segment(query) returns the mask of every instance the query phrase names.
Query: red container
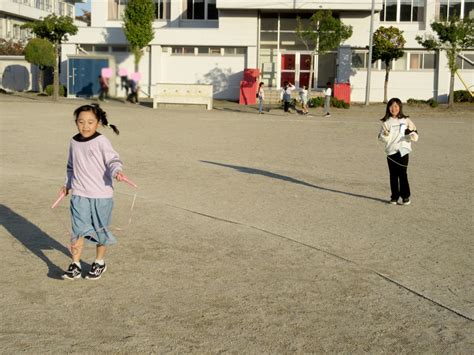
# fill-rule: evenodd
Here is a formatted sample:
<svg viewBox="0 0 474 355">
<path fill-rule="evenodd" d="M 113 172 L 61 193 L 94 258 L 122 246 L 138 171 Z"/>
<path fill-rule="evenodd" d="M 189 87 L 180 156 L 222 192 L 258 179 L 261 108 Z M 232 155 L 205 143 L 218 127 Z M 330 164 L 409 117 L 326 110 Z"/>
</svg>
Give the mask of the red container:
<svg viewBox="0 0 474 355">
<path fill-rule="evenodd" d="M 351 89 L 350 87 L 350 83 L 335 83 L 334 86 L 334 97 L 347 103 L 350 104 L 350 93 Z"/>
<path fill-rule="evenodd" d="M 257 86 L 258 86 L 256 81 L 245 81 L 245 80 L 240 82 L 240 91 L 239 104 L 244 105 L 252 105 L 257 103 L 256 98 Z"/>
<path fill-rule="evenodd" d="M 245 70 L 244 68 L 243 79 L 245 81 L 251 82 L 254 81 L 256 82 L 258 79 L 260 74 L 259 69 L 255 68 L 246 68 Z"/>
<path fill-rule="evenodd" d="M 240 83 L 240 91 L 239 104 L 246 105 L 252 105 L 257 103 L 256 97 L 256 93 L 258 88 L 258 79 L 260 74 L 259 69 L 251 68 L 245 68 L 243 75 L 243 79 Z"/>
</svg>

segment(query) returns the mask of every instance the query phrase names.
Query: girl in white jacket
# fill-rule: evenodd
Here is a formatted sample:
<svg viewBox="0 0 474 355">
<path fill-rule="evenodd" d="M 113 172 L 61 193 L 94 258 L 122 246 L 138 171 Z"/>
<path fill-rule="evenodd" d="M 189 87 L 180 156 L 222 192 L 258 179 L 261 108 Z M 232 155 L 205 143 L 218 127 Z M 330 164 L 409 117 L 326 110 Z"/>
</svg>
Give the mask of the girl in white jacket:
<svg viewBox="0 0 474 355">
<path fill-rule="evenodd" d="M 415 124 L 403 112 L 401 100 L 397 98 L 391 98 L 387 104 L 385 116 L 381 119 L 382 125 L 378 136 L 380 141 L 385 142 L 385 151 L 389 169 L 391 193 L 390 204 L 397 204 L 408 205 L 411 203 L 410 198 L 410 189 L 407 174 L 407 170 L 409 159 L 409 154 L 412 150 L 410 142 L 418 140 L 418 134 Z M 399 204 L 399 198 L 403 201 Z"/>
</svg>

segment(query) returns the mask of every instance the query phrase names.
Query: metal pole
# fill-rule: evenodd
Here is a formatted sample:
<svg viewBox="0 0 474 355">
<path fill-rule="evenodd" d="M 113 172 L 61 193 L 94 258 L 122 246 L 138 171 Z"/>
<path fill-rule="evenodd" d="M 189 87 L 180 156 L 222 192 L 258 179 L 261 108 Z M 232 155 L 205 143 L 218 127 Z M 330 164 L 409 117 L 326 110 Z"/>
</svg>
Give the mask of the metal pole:
<svg viewBox="0 0 474 355">
<path fill-rule="evenodd" d="M 368 106 L 370 102 L 370 85 L 371 77 L 372 61 L 372 57 L 373 35 L 373 28 L 374 18 L 375 4 L 375 0 L 372 0 L 371 16 L 370 20 L 369 49 L 369 55 L 367 67 L 367 73 L 366 90 L 366 94 L 365 105 Z"/>
</svg>

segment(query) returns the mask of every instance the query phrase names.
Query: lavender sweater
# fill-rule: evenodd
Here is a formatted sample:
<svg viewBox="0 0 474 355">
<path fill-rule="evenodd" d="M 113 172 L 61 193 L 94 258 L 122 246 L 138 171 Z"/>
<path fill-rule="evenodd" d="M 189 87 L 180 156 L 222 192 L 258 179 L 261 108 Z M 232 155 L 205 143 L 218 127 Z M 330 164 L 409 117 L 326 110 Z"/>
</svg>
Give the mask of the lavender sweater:
<svg viewBox="0 0 474 355">
<path fill-rule="evenodd" d="M 113 148 L 109 140 L 104 136 L 97 132 L 92 137 L 85 138 L 78 134 L 71 139 L 67 167 L 67 175 L 65 183 L 66 188 L 72 190 L 72 195 L 76 195 L 91 198 L 113 198 L 113 179 L 118 172 L 122 170 L 122 163 L 117 152 Z"/>
</svg>

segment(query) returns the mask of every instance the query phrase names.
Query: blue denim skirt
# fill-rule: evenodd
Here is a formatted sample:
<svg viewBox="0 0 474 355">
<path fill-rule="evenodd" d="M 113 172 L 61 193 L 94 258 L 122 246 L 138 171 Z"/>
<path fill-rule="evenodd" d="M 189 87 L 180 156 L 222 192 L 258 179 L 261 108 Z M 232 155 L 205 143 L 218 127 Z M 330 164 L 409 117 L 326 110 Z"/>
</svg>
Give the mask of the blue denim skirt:
<svg viewBox="0 0 474 355">
<path fill-rule="evenodd" d="M 94 244 L 107 245 L 115 244 L 117 241 L 115 237 L 111 232 L 109 228 L 111 220 L 113 205 L 113 198 L 90 198 L 74 195 L 72 195 L 70 201 L 70 206 L 72 225 L 72 229 L 71 242 L 73 243 L 80 237 L 84 237 L 85 240 Z"/>
</svg>

